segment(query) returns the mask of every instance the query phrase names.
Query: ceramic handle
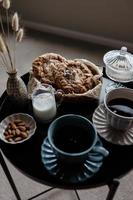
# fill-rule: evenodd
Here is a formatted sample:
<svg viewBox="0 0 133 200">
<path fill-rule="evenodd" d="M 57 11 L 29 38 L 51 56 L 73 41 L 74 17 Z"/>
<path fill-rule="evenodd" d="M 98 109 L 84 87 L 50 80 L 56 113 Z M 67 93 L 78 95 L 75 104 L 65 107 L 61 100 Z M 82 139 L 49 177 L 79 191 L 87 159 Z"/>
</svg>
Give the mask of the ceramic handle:
<svg viewBox="0 0 133 200">
<path fill-rule="evenodd" d="M 63 94 L 64 94 L 62 90 L 58 90 L 56 91 L 55 92 L 55 96 L 57 108 L 60 106 L 63 100 Z"/>
<path fill-rule="evenodd" d="M 106 157 L 107 155 L 108 157 L 109 151 L 104 148 L 105 147 L 100 146 L 96 146 L 92 148 L 94 149 L 93 150 L 98 153 L 100 153 L 104 156 Z"/>
</svg>

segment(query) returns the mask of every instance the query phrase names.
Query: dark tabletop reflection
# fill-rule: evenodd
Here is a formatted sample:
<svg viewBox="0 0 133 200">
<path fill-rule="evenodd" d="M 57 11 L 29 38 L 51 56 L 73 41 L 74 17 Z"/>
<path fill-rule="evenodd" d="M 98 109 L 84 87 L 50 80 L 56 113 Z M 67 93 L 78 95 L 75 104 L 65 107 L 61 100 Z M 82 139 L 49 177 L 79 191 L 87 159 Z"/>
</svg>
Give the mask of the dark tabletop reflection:
<svg viewBox="0 0 133 200">
<path fill-rule="evenodd" d="M 102 184 L 106 183 L 115 178 L 119 177 L 123 175 L 132 169 L 133 165 L 133 158 L 132 160 L 133 152 L 133 145 L 128 146 L 124 146 L 114 145 L 106 141 L 100 137 L 104 147 L 109 151 L 109 156 L 103 160 L 103 164 L 99 171 L 91 178 L 86 180 L 86 181 L 73 184 L 66 183 L 63 181 L 58 180 L 58 177 L 54 177 L 49 174 L 45 168 L 41 160 L 41 146 L 44 140 L 47 135 L 47 131 L 50 124 L 42 124 L 37 121 L 37 128 L 35 134 L 27 141 L 21 144 L 12 145 L 10 144 L 6 144 L 0 141 L 0 145 L 2 150 L 5 155 L 17 168 L 28 176 L 36 180 L 49 185 L 53 185 L 58 187 L 71 188 L 75 187 L 80 188 L 85 188 Z M 99 102 L 93 99 L 83 99 L 80 101 L 75 103 L 68 101 L 64 102 L 59 106 L 58 110 L 58 114 L 56 117 L 66 114 L 73 113 L 82 115 L 87 118 L 91 120 L 92 115 Z M 27 102 L 27 105 L 20 107 L 19 105 L 15 105 L 7 98 L 5 101 L 1 110 L 0 120 L 4 119 L 7 115 L 17 112 L 25 112 L 33 115 L 32 110 L 31 101 Z M 6 97 L 6 93 L 2 95 L 1 102 Z M 101 99 L 102 100 L 105 94 L 103 88 Z M 25 79 L 27 80 L 27 74 Z"/>
</svg>

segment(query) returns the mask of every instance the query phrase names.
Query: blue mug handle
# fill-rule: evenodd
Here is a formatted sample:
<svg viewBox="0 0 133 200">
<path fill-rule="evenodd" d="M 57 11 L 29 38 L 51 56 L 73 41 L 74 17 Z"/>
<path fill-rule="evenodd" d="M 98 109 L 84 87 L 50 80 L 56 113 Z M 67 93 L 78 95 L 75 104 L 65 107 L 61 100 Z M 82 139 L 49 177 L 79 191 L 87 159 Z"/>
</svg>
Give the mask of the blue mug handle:
<svg viewBox="0 0 133 200">
<path fill-rule="evenodd" d="M 99 146 L 94 146 L 93 149 L 95 153 L 100 153 L 102 156 L 107 157 L 109 155 L 109 151 L 104 148 L 105 147 Z"/>
</svg>

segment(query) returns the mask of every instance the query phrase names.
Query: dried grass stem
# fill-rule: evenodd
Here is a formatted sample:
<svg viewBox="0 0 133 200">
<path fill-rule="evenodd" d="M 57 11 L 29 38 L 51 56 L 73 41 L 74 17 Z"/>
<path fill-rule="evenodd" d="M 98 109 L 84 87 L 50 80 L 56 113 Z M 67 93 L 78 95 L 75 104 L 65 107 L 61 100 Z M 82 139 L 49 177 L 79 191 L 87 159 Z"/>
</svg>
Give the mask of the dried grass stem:
<svg viewBox="0 0 133 200">
<path fill-rule="evenodd" d="M 10 0 L 3 0 L 2 4 L 5 9 L 8 10 L 10 7 Z"/>
<path fill-rule="evenodd" d="M 24 29 L 22 28 L 21 27 L 17 33 L 16 38 L 17 43 L 18 42 L 21 42 L 23 38 L 24 34 Z"/>
<path fill-rule="evenodd" d="M 19 29 L 19 20 L 17 12 L 15 12 L 12 18 L 12 28 L 16 33 Z"/>
<path fill-rule="evenodd" d="M 1 32 L 0 39 L 0 59 L 1 63 L 7 71 L 8 72 L 12 72 L 16 71 L 15 63 L 16 61 L 16 42 L 21 42 L 23 38 L 24 32 L 23 28 L 19 28 L 19 19 L 18 14 L 16 11 L 13 15 L 11 19 L 11 30 L 10 29 L 10 23 L 9 25 L 10 19 L 8 18 L 12 16 L 9 15 L 9 10 L 11 2 L 9 1 L 11 0 L 3 0 L 2 3 L 3 8 L 5 9 L 5 13 L 4 13 L 6 18 L 3 19 L 6 19 L 7 27 L 7 31 L 5 31 L 3 24 L 2 16 L 3 16 L 1 12 L 1 7 L 0 10 L 0 25 L 2 33 Z M 13 33 L 13 38 L 14 44 L 12 49 L 11 50 L 11 45 L 9 35 L 11 31 L 12 29 Z"/>
</svg>

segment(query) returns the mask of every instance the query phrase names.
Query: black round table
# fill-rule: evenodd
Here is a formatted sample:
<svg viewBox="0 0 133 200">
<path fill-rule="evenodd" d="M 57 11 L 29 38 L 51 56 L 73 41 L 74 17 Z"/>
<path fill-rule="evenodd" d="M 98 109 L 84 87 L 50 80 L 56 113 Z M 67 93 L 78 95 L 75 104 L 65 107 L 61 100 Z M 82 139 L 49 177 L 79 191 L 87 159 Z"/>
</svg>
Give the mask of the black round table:
<svg viewBox="0 0 133 200">
<path fill-rule="evenodd" d="M 104 147 L 109 151 L 109 155 L 104 159 L 102 166 L 98 172 L 88 179 L 83 182 L 71 183 L 66 183 L 51 175 L 48 172 L 45 168 L 41 160 L 41 146 L 45 137 L 47 136 L 47 131 L 49 124 L 44 125 L 38 122 L 37 123 L 37 128 L 35 133 L 31 139 L 21 144 L 11 145 L 0 141 L 0 147 L 2 151 L 0 154 L 0 160 L 3 168 L 16 195 L 17 199 L 21 199 L 18 193 L 7 166 L 2 155 L 2 152 L 11 163 L 20 171 L 27 176 L 37 181 L 52 187 L 53 188 L 57 188 L 74 189 L 79 200 L 79 197 L 76 189 L 79 189 L 96 187 L 107 184 L 110 190 L 107 199 L 113 199 L 114 194 L 119 183 L 117 179 L 121 177 L 130 171 L 133 167 L 133 161 L 132 157 L 133 153 L 133 145 L 122 145 L 122 146 L 109 143 L 99 136 L 101 140 Z M 86 100 L 77 102 L 63 102 L 58 109 L 57 115 L 56 117 L 66 114 L 70 113 L 79 114 L 91 120 L 93 112 L 98 105 L 99 101 L 90 99 Z M 32 110 L 31 102 L 27 103 L 26 107 L 21 107 L 13 104 L 7 96 L 6 92 L 4 92 L 0 100 L 1 109 L 0 110 L 0 121 L 10 114 L 18 112 L 25 112 L 33 115 Z M 100 102 L 101 103 L 105 94 L 105 86 L 110 81 L 106 78 L 104 78 L 102 90 L 100 98 Z M 29 75 L 30 74 L 26 74 L 22 77 L 26 84 L 27 83 Z M 133 84 L 129 84 L 128 87 L 133 88 Z"/>
</svg>

